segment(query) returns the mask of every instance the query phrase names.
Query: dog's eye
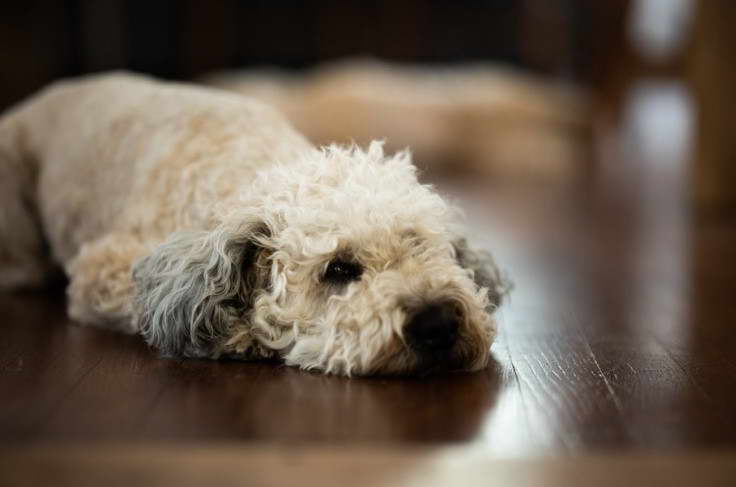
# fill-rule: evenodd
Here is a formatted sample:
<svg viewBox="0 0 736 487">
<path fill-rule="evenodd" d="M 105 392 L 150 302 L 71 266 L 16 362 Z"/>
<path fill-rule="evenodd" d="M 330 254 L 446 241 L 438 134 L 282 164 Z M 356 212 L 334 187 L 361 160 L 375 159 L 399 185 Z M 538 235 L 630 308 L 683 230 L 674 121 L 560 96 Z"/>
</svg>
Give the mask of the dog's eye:
<svg viewBox="0 0 736 487">
<path fill-rule="evenodd" d="M 362 265 L 356 263 L 337 259 L 330 262 L 324 274 L 323 279 L 324 281 L 335 284 L 345 284 L 349 282 L 359 280 L 363 271 Z"/>
</svg>

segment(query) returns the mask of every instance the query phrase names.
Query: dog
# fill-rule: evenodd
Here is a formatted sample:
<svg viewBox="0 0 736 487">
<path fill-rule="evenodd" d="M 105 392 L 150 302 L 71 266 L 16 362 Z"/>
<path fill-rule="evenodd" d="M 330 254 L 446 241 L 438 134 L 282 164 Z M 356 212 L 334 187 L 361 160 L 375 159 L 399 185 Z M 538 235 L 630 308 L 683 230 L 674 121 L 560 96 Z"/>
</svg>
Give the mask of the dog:
<svg viewBox="0 0 736 487">
<path fill-rule="evenodd" d="M 112 73 L 56 82 L 2 116 L 0 127 L 0 288 L 9 289 L 41 285 L 59 264 L 68 276 L 68 315 L 77 322 L 140 334 L 165 356 L 211 358 L 278 359 L 291 366 L 337 375 L 422 374 L 438 371 L 477 370 L 486 366 L 497 329 L 492 314 L 502 298 L 504 284 L 490 256 L 470 248 L 453 226 L 458 213 L 429 186 L 420 184 L 408 151 L 385 155 L 381 142 L 372 142 L 365 148 L 337 145 L 316 149 L 272 108 L 246 97 L 214 89 L 160 81 L 127 73 Z"/>
<path fill-rule="evenodd" d="M 293 72 L 271 68 L 251 68 L 205 75 L 200 82 L 255 98 L 277 108 L 312 142 L 319 145 L 350 142 L 367 145 L 373 139 L 386 138 L 390 151 L 410 147 L 417 163 L 429 173 L 444 174 L 466 173 L 506 183 L 564 184 L 576 181 L 586 171 L 592 126 L 588 96 L 580 88 L 491 63 L 463 63 L 455 65 L 426 65 L 389 62 L 367 58 L 350 58 L 324 63 L 305 71 Z"/>
</svg>

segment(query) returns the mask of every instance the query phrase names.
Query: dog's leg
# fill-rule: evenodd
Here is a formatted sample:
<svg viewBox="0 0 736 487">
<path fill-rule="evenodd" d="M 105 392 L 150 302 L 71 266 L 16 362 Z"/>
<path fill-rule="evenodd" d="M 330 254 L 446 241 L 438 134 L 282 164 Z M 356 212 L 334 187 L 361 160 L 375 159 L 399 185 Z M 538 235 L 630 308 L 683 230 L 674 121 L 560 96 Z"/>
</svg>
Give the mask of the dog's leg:
<svg viewBox="0 0 736 487">
<path fill-rule="evenodd" d="M 24 133 L 15 114 L 12 112 L 0 119 L 0 290 L 6 290 L 41 286 L 55 269 L 51 260 L 43 235 L 35 201 L 37 164 L 30 151 L 26 150 Z"/>
<path fill-rule="evenodd" d="M 77 256 L 72 260 L 67 268 L 67 273 L 71 280 L 67 291 L 69 302 L 68 316 L 77 321 L 86 324 L 110 328 L 131 333 L 136 331 L 131 318 L 133 289 L 132 272 L 133 263 L 145 253 L 146 246 L 133 236 L 124 234 L 111 234 L 83 246 Z"/>
</svg>

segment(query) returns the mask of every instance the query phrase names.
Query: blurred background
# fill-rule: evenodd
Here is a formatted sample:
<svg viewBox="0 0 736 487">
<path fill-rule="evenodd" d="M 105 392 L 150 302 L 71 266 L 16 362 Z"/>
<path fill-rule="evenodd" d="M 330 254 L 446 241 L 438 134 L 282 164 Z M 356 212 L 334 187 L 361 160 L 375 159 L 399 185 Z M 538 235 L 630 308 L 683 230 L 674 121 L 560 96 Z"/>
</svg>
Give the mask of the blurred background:
<svg viewBox="0 0 736 487">
<path fill-rule="evenodd" d="M 0 80 L 0 108 L 6 108 L 54 79 L 114 69 L 127 69 L 169 79 L 196 80 L 259 97 L 283 110 L 302 131 L 317 143 L 387 138 L 390 150 L 411 146 L 418 165 L 439 172 L 469 172 L 524 181 L 584 181 L 599 161 L 594 152 L 619 127 L 633 96 L 647 105 L 645 122 L 659 126 L 654 135 L 676 144 L 668 152 L 690 153 L 694 129 L 712 124 L 722 128 L 721 108 L 734 101 L 728 88 L 734 69 L 714 61 L 734 58 L 734 35 L 727 30 L 734 17 L 734 8 L 729 1 L 696 2 L 692 0 L 610 0 L 591 2 L 580 0 L 458 0 L 274 2 L 256 1 L 33 0 L 3 3 L 0 7 L 0 47 L 5 64 Z M 722 188 L 722 174 L 734 175 L 724 161 L 734 154 L 719 132 L 700 152 L 708 169 L 698 174 L 704 206 L 720 208 L 733 206 L 731 192 Z"/>
<path fill-rule="evenodd" d="M 1 100 L 3 107 L 54 79 L 89 72 L 124 68 L 169 78 L 190 79 L 214 70 L 269 65 L 303 69 L 325 61 L 360 55 L 405 62 L 437 63 L 491 60 L 532 70 L 537 73 L 599 85 L 610 76 L 611 62 L 622 57 L 625 25 L 631 2 L 620 0 L 591 3 L 581 0 L 514 0 L 465 1 L 421 0 L 352 2 L 327 0 L 318 2 L 281 1 L 189 0 L 78 0 L 3 2 L 0 12 L 2 56 L 11 68 L 3 70 Z"/>
<path fill-rule="evenodd" d="M 585 179 L 600 158 L 592 154 L 620 126 L 632 96 L 647 106 L 645 122 L 659 126 L 654 135 L 676 144 L 668 151 L 690 155 L 693 133 L 701 133 L 696 149 L 701 162 L 693 192 L 708 211 L 733 208 L 733 192 L 724 187 L 723 178 L 735 174 L 726 161 L 734 155 L 733 142 L 728 142 L 726 108 L 734 105 L 734 36 L 729 27 L 736 18 L 732 2 L 681 0 L 490 0 L 320 1 L 76 0 L 54 1 L 31 0 L 0 5 L 0 48 L 5 64 L 0 80 L 0 108 L 6 108 L 54 79 L 114 69 L 127 69 L 170 79 L 197 80 L 263 98 L 283 110 L 301 130 L 318 143 L 386 137 L 390 149 L 413 148 L 418 165 L 444 171 L 448 168 L 539 182 Z M 641 132 L 641 120 L 629 125 Z"/>
<path fill-rule="evenodd" d="M 733 90 L 736 41 L 729 27 L 736 18 L 735 7 L 729 1 L 661 0 L 486 0 L 324 1 L 76 0 L 50 1 L 3 2 L 0 8 L 0 50 L 5 66 L 0 77 L 0 109 L 4 109 L 57 78 L 122 68 L 170 79 L 197 80 L 260 97 L 282 109 L 302 131 L 318 143 L 386 137 L 390 150 L 411 146 L 418 165 L 445 172 L 448 168 L 538 182 L 584 180 L 601 159 L 593 154 L 625 122 L 632 95 L 640 106 L 647 106 L 646 122 L 659 125 L 652 137 L 663 137 L 676 145 L 667 153 L 693 154 L 692 137 L 697 134 L 698 171 L 693 175 L 695 200 L 709 213 L 734 207 L 734 196 L 723 180 L 735 174 L 728 161 L 736 152 L 728 134 L 728 107 L 736 106 Z"/>
</svg>

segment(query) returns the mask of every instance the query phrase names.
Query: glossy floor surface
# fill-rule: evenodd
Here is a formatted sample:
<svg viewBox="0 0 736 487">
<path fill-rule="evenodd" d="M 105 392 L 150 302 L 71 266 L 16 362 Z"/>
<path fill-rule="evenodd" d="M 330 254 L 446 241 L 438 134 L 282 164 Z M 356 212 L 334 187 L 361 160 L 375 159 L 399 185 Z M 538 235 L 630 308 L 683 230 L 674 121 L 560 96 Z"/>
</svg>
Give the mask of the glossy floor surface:
<svg viewBox="0 0 736 487">
<path fill-rule="evenodd" d="M 627 152 L 616 144 L 593 169 L 582 171 L 577 180 L 534 185 L 445 182 L 439 187 L 466 208 L 470 232 L 477 243 L 491 250 L 516 287 L 498 314 L 500 332 L 489 368 L 479 373 L 405 379 L 325 377 L 272 364 L 161 359 L 137 338 L 74 325 L 65 317 L 63 293 L 48 292 L 0 296 L 2 331 L 0 346 L 0 438 L 3 445 L 104 441 L 132 443 L 233 443 L 250 448 L 259 445 L 399 448 L 464 446 L 494 457 L 625 453 L 647 451 L 682 454 L 695 450 L 735 451 L 736 432 L 736 223 L 728 218 L 697 219 L 689 209 L 685 172 L 678 156 L 650 158 L 644 149 Z"/>
</svg>

